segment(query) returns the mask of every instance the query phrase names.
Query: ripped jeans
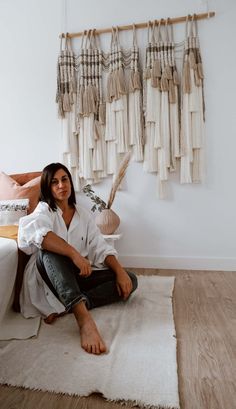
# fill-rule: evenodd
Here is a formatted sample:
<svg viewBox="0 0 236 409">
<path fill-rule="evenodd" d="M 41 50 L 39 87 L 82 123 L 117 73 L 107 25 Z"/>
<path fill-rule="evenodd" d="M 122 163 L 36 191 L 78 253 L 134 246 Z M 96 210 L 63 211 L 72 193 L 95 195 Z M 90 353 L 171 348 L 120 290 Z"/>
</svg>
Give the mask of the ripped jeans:
<svg viewBox="0 0 236 409">
<path fill-rule="evenodd" d="M 73 306 L 79 302 L 84 301 L 88 309 L 90 309 L 123 300 L 123 298 L 119 295 L 116 284 L 116 274 L 110 269 L 105 269 L 92 271 L 91 275 L 87 277 L 83 277 L 79 276 L 80 270 L 68 257 L 47 251 L 43 250 L 40 250 L 36 261 L 38 270 L 43 279 L 53 293 L 65 307 L 66 311 L 70 311 Z M 132 272 L 127 272 L 132 282 L 133 287 L 132 292 L 137 288 L 137 276 Z"/>
</svg>

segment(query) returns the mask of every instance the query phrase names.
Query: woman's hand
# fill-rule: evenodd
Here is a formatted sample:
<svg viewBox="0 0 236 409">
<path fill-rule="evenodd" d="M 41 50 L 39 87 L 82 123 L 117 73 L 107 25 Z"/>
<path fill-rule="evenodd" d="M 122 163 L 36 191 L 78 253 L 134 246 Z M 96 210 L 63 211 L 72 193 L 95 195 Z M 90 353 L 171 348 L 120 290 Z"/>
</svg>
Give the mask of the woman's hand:
<svg viewBox="0 0 236 409">
<path fill-rule="evenodd" d="M 129 276 L 126 271 L 122 268 L 116 274 L 116 279 L 117 289 L 120 296 L 122 296 L 125 301 L 129 296 L 132 290 L 132 282 Z"/>
<path fill-rule="evenodd" d="M 133 286 L 132 281 L 128 274 L 118 261 L 114 255 L 108 255 L 105 259 L 105 263 L 109 268 L 115 272 L 116 276 L 116 283 L 118 292 L 121 297 L 125 300 L 128 298 L 133 288 Z"/>
<path fill-rule="evenodd" d="M 79 276 L 87 277 L 91 274 L 92 270 L 90 263 L 87 259 L 82 256 L 77 252 L 76 251 L 73 255 L 73 257 L 71 258 L 73 262 L 80 270 Z"/>
</svg>

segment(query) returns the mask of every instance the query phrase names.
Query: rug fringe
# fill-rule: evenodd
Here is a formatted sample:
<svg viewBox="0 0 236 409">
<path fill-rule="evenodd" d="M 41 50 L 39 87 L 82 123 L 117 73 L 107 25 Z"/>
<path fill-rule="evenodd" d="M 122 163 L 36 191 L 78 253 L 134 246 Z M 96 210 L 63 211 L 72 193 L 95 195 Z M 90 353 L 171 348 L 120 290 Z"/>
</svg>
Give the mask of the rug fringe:
<svg viewBox="0 0 236 409">
<path fill-rule="evenodd" d="M 131 400 L 109 399 L 104 397 L 105 400 L 109 402 L 118 403 L 123 406 L 131 407 L 137 407 L 137 406 L 142 409 L 180 409 L 180 406 L 159 405 L 143 404 L 145 403 L 138 401 L 140 400 L 134 400 L 136 401 Z"/>
<path fill-rule="evenodd" d="M 136 399 L 135 401 L 131 400 L 109 399 L 105 397 L 101 394 L 99 393 L 100 396 L 106 401 L 120 404 L 120 405 L 132 408 L 136 406 L 137 408 L 137 406 L 142 409 L 180 409 L 180 406 L 158 405 L 153 405 L 145 404 Z M 87 398 L 91 397 L 92 394 L 88 395 L 89 396 L 82 395 L 78 395 L 73 393 L 57 392 L 47 389 L 47 390 L 36 388 L 29 387 L 22 385 L 22 386 L 12 383 L 11 384 L 6 382 L 7 383 L 0 383 L 3 385 L 11 387 L 15 387 L 38 392 L 48 393 L 52 393 L 53 395 L 66 396 L 75 397 L 81 400 Z M 85 405 L 79 407 L 82 409 L 87 409 L 87 402 L 83 402 L 85 403 Z"/>
</svg>

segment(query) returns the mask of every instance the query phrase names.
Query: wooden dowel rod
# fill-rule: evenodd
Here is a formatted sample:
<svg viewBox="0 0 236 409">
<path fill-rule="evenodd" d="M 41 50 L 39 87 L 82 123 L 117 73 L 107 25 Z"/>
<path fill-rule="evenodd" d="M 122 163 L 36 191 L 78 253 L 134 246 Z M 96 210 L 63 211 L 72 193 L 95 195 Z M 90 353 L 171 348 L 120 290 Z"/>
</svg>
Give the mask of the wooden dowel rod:
<svg viewBox="0 0 236 409">
<path fill-rule="evenodd" d="M 195 14 L 194 15 L 195 19 L 198 20 L 210 18 L 215 16 L 215 12 L 207 12 L 209 13 Z M 63 33 L 59 36 L 63 38 L 67 36 L 69 38 L 79 37 L 83 35 L 85 33 L 83 32 L 79 32 L 75 33 L 66 33 L 68 34 Z M 186 21 L 187 16 L 183 16 L 183 17 L 170 18 L 169 21 L 172 24 L 184 22 Z M 102 29 L 96 29 L 95 32 L 97 34 L 101 34 L 108 33 L 112 32 L 112 28 L 106 28 Z M 133 25 L 125 25 L 121 26 L 118 26 L 119 31 L 129 30 L 133 30 Z M 134 25 L 136 29 L 143 28 L 147 28 L 147 23 L 138 23 Z M 162 20 L 155 20 L 158 25 L 159 21 L 161 24 L 165 24 L 166 20 L 164 19 L 160 19 Z M 190 18 L 193 15 L 189 15 Z"/>
</svg>

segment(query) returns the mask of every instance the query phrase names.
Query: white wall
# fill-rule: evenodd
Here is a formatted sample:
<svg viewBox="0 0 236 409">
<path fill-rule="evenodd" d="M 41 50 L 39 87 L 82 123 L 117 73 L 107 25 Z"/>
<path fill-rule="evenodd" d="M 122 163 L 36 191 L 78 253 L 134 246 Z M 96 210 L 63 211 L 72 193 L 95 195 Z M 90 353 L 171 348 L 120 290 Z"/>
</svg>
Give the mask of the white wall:
<svg viewBox="0 0 236 409">
<path fill-rule="evenodd" d="M 228 269 L 236 270 L 235 171 L 236 131 L 235 99 L 236 92 L 235 77 L 236 56 L 234 43 L 236 36 L 234 20 L 236 16 L 236 4 L 234 0 L 213 0 L 208 2 L 210 10 L 216 11 L 216 17 L 199 22 L 199 31 L 205 74 L 206 126 L 206 177 L 203 185 L 179 185 L 177 176 L 173 176 L 169 185 L 170 195 L 168 200 L 160 201 L 156 194 L 156 176 L 144 173 L 141 164 L 132 163 L 128 170 L 125 189 L 117 194 L 113 209 L 120 215 L 123 238 L 117 245 L 122 260 L 126 266 L 136 266 L 197 269 Z M 57 117 L 57 108 L 55 102 L 56 80 L 56 62 L 59 45 L 58 35 L 62 31 L 74 32 L 89 28 L 100 28 L 146 21 L 163 17 L 172 17 L 207 11 L 207 6 L 205 0 L 153 0 L 137 1 L 91 0 L 87 2 L 75 0 L 67 0 L 67 20 L 62 0 L 0 0 L 0 27 L 1 49 L 0 80 L 0 169 L 8 173 L 40 170 L 50 162 L 60 160 L 61 125 Z M 97 193 L 107 198 L 111 180 L 95 187 Z M 184 24 L 175 25 L 176 41 L 184 39 Z M 146 42 L 146 30 L 138 30 L 138 41 L 143 50 Z M 131 44 L 131 35 L 126 32 L 121 34 L 121 43 L 129 38 Z M 101 40 L 103 46 L 108 48 L 109 36 L 103 36 Z M 79 49 L 79 40 L 75 40 L 75 48 Z"/>
</svg>

